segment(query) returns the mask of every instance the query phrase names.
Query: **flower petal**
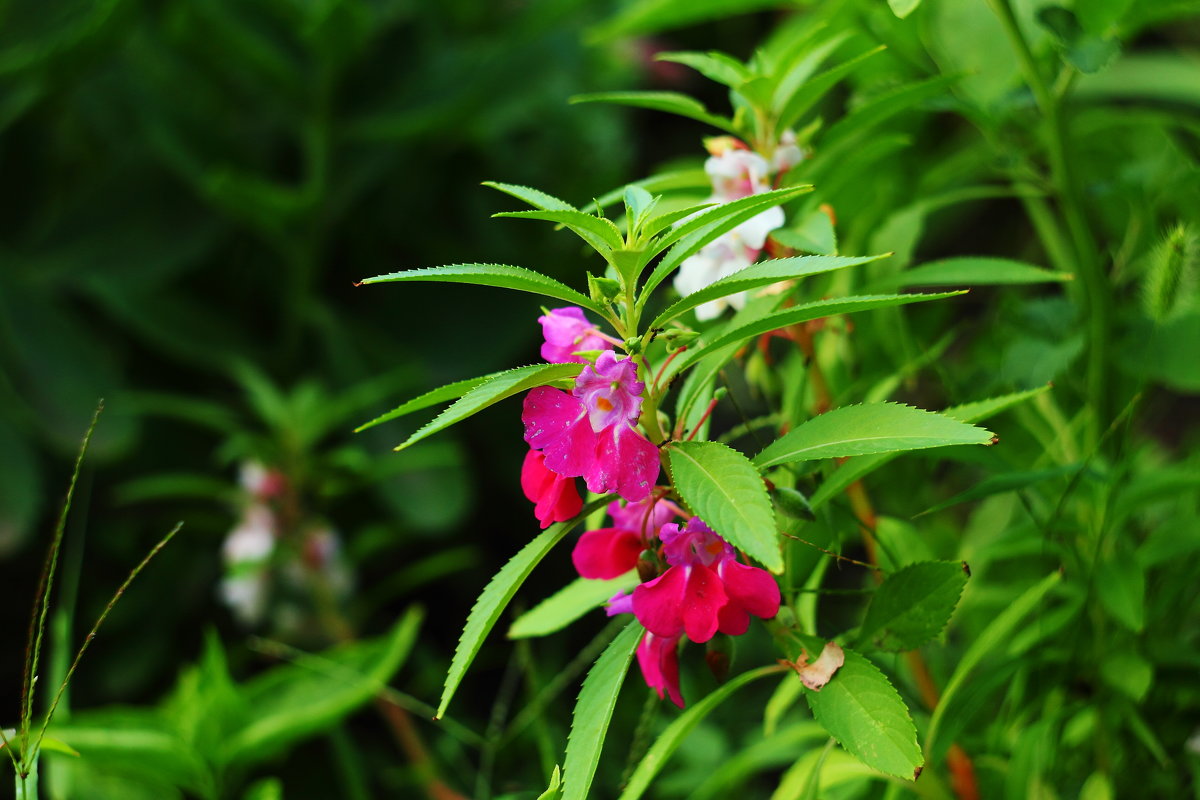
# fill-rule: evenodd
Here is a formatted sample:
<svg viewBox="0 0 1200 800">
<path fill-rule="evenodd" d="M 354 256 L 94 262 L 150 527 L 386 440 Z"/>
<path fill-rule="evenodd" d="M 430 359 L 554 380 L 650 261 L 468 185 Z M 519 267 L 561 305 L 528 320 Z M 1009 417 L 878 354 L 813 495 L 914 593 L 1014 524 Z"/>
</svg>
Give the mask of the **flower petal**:
<svg viewBox="0 0 1200 800">
<path fill-rule="evenodd" d="M 591 469 L 595 460 L 596 437 L 587 421 L 583 404 L 573 396 L 553 388 L 543 386 L 531 390 L 524 399 L 522 418 L 525 428 L 524 438 L 532 447 L 542 450 L 545 456 L 544 463 L 547 468 L 565 477 L 581 476 Z"/>
<path fill-rule="evenodd" d="M 642 540 L 634 532 L 615 528 L 605 528 L 585 532 L 577 542 L 572 553 L 572 560 L 577 571 L 584 578 L 605 580 L 618 577 L 636 567 L 638 558 L 643 548 Z"/>
<path fill-rule="evenodd" d="M 665 689 L 670 698 L 678 707 L 683 708 L 684 704 L 679 684 L 679 673 L 677 652 L 679 637 L 659 637 L 647 631 L 637 651 L 637 658 L 645 681 L 649 687 L 655 690 L 661 700 Z"/>
<path fill-rule="evenodd" d="M 590 470 L 583 475 L 589 490 L 596 493 L 602 493 L 616 491 L 629 502 L 638 502 L 648 497 L 656 482 L 660 469 L 659 449 L 634 429 L 625 424 L 616 424 L 600 434 L 595 460 Z"/>
<path fill-rule="evenodd" d="M 678 567 L 671 567 L 659 577 L 637 586 L 633 593 L 633 609 L 637 618 L 646 629 L 658 636 L 677 637 L 684 632 L 682 609 L 688 577 L 686 568 Z"/>
<path fill-rule="evenodd" d="M 731 601 L 755 616 L 766 619 L 773 617 L 778 613 L 781 598 L 778 585 L 773 577 L 766 570 L 742 564 L 730 557 L 719 564 L 716 570 Z"/>
</svg>

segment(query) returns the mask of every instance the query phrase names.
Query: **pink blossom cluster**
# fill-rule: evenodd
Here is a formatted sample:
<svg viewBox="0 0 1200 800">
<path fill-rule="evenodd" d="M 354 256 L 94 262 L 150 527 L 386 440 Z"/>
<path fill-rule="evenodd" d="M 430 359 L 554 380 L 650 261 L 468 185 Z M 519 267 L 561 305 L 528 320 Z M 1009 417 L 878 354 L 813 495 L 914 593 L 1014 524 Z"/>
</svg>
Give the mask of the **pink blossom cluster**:
<svg viewBox="0 0 1200 800">
<path fill-rule="evenodd" d="M 653 496 L 637 503 L 608 505 L 614 526 L 584 533 L 571 554 L 578 573 L 585 578 L 608 579 L 618 577 L 639 566 L 643 551 L 651 550 L 649 566 L 667 564 L 664 571 L 629 592 L 622 592 L 610 599 L 608 614 L 632 613 L 647 630 L 636 654 L 645 682 L 662 697 L 666 694 L 681 708 L 684 704 L 679 684 L 678 645 L 684 636 L 696 643 L 705 643 L 718 633 L 738 636 L 748 631 L 750 615 L 771 619 L 778 611 L 781 596 L 776 582 L 765 570 L 740 563 L 733 548 L 698 517 L 692 516 L 683 527 L 670 521 L 683 512 L 671 503 Z M 654 552 L 654 539 L 662 545 Z"/>
<path fill-rule="evenodd" d="M 535 505 L 535 514 L 543 527 L 575 517 L 582 504 L 573 478 L 582 477 L 589 491 L 599 494 L 615 493 L 632 502 L 648 497 L 660 470 L 658 449 L 635 428 L 640 415 L 644 385 L 637 377 L 637 367 L 631 357 L 620 358 L 595 331 L 579 308 L 556 309 L 541 318 L 544 334 L 543 357 L 556 362 L 575 361 L 575 348 L 602 350 L 593 364 L 586 361 L 570 393 L 548 386 L 536 387 L 525 397 L 522 416 L 525 439 L 532 449 L 525 458 L 521 478 L 523 492 Z"/>
<path fill-rule="evenodd" d="M 521 485 L 542 527 L 576 517 L 583 505 L 574 478 L 582 477 L 589 491 L 598 494 L 617 493 L 623 500 L 608 504 L 612 526 L 584 532 L 573 550 L 572 561 L 582 578 L 607 580 L 620 577 L 637 568 L 646 580 L 629 593 L 621 593 L 610 600 L 608 614 L 633 613 L 646 630 L 636 655 L 646 684 L 681 707 L 684 703 L 679 685 L 678 646 L 683 637 L 704 644 L 717 634 L 740 635 L 748 629 L 750 615 L 768 619 L 777 613 L 781 599 L 777 584 L 767 571 L 740 563 L 733 548 L 698 517 L 691 517 L 682 527 L 673 520 L 686 514 L 654 490 L 660 469 L 658 448 L 635 429 L 642 409 L 644 387 L 632 357 L 619 358 L 579 308 L 554 309 L 540 318 L 545 340 L 541 355 L 552 362 L 584 361 L 584 366 L 569 393 L 549 386 L 536 387 L 525 397 L 522 416 L 529 450 L 522 467 Z M 596 349 L 601 351 L 592 364 L 577 353 Z"/>
</svg>

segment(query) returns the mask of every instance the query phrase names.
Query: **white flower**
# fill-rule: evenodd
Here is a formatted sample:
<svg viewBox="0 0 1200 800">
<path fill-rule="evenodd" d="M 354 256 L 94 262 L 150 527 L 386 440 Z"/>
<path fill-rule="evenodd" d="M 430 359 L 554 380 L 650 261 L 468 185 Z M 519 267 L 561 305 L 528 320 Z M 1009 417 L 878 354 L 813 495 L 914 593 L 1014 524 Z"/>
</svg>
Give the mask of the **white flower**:
<svg viewBox="0 0 1200 800">
<path fill-rule="evenodd" d="M 791 169 L 804 159 L 804 152 L 798 145 L 794 131 L 789 129 L 784 131 L 772 155 L 771 162 L 771 172 L 781 172 Z"/>
<path fill-rule="evenodd" d="M 705 170 L 712 182 L 714 193 L 709 202 L 726 202 L 769 191 L 768 175 L 770 171 L 770 165 L 760 154 L 744 149 L 729 148 L 710 157 L 705 164 Z"/>
<path fill-rule="evenodd" d="M 222 580 L 219 587 L 219 595 L 222 601 L 231 608 L 236 618 L 244 625 L 252 627 L 258 624 L 262 619 L 266 610 L 267 594 L 267 578 L 265 572 L 259 572 L 230 576 Z"/>
<path fill-rule="evenodd" d="M 222 549 L 223 560 L 227 566 L 231 566 L 265 561 L 272 553 L 275 545 L 273 513 L 265 506 L 256 504 L 250 506 L 237 526 L 227 536 Z"/>
<path fill-rule="evenodd" d="M 749 248 L 742 243 L 734 230 L 702 248 L 698 253 L 683 261 L 674 280 L 675 289 L 683 296 L 691 294 L 750 265 L 758 255 L 759 248 Z M 703 303 L 694 309 L 698 320 L 707 320 L 719 316 L 728 305 L 738 309 L 744 307 L 746 296 L 742 292 Z"/>
</svg>

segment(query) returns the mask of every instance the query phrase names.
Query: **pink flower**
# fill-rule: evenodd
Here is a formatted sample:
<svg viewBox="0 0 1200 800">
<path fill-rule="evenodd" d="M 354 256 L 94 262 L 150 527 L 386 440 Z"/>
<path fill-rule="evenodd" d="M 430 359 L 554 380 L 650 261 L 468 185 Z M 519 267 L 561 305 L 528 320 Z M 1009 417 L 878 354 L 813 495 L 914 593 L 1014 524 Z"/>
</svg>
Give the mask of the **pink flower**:
<svg viewBox="0 0 1200 800">
<path fill-rule="evenodd" d="M 583 477 L 589 490 L 598 494 L 616 492 L 629 501 L 639 501 L 648 496 L 659 474 L 658 449 L 632 427 L 640 413 L 643 384 L 636 380 L 636 367 L 631 358 L 618 359 L 612 351 L 604 351 L 594 365 L 582 369 L 571 395 L 547 386 L 534 388 L 525 398 L 522 418 L 525 428 L 524 438 L 530 446 L 543 452 L 545 467 L 563 477 Z"/>
<path fill-rule="evenodd" d="M 611 527 L 587 531 L 579 539 L 572 553 L 573 564 L 582 577 L 592 579 L 609 579 L 618 577 L 635 568 L 640 554 L 648 545 L 649 540 L 658 529 L 676 515 L 673 506 L 666 502 L 656 502 L 654 498 L 648 497 L 641 501 L 623 506 L 618 502 L 610 503 L 607 509 L 615 524 Z"/>
<path fill-rule="evenodd" d="M 764 570 L 739 563 L 732 548 L 697 517 L 693 517 L 682 530 L 678 524 L 665 524 L 660 531 L 664 556 L 671 566 L 660 576 L 635 588 L 633 595 L 633 610 L 639 621 L 653 634 L 664 637 L 677 637 L 683 634 L 696 643 L 706 642 L 718 631 L 731 635 L 739 635 L 748 629 L 750 613 L 765 619 L 777 614 L 780 602 L 780 592 L 774 579 Z"/>
<path fill-rule="evenodd" d="M 543 454 L 536 450 L 530 450 L 523 462 L 521 474 L 521 485 L 526 498 L 535 503 L 535 515 L 543 529 L 555 522 L 570 520 L 579 513 L 582 507 L 582 500 L 578 492 L 573 479 L 563 477 L 545 467 Z"/>
<path fill-rule="evenodd" d="M 537 319 L 543 329 L 544 342 L 540 351 L 543 358 L 550 363 L 588 363 L 586 358 L 574 354 L 578 352 L 610 349 L 610 345 L 599 334 L 580 308 L 572 306 L 558 309 L 553 309 Z"/>
<path fill-rule="evenodd" d="M 637 658 L 645 681 L 649 687 L 655 690 L 661 700 L 664 695 L 664 690 L 678 707 L 683 708 L 684 703 L 679 684 L 678 647 L 679 637 L 660 637 L 647 630 L 637 650 Z"/>
</svg>

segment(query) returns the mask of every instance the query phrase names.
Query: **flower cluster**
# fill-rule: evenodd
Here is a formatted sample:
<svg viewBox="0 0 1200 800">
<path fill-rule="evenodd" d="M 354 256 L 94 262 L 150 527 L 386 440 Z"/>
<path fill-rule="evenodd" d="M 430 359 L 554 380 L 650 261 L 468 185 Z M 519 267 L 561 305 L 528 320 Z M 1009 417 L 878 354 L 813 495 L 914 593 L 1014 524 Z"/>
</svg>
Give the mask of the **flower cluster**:
<svg viewBox="0 0 1200 800">
<path fill-rule="evenodd" d="M 522 416 L 529 451 L 522 466 L 521 485 L 542 527 L 577 516 L 583 504 L 574 479 L 582 476 L 589 491 L 598 494 L 617 493 L 624 499 L 607 505 L 612 525 L 584 532 L 572 552 L 573 565 L 583 578 L 605 580 L 618 578 L 636 569 L 644 583 L 609 600 L 608 614 L 632 613 L 647 630 L 636 653 L 646 684 L 681 707 L 684 703 L 679 684 L 678 647 L 684 637 L 701 644 L 718 634 L 739 635 L 747 631 L 750 617 L 773 618 L 780 605 L 780 592 L 774 579 L 764 570 L 740 563 L 733 548 L 698 517 L 692 517 L 682 526 L 672 520 L 688 516 L 654 487 L 660 472 L 658 449 L 635 428 L 642 409 L 644 387 L 632 357 L 619 358 L 579 308 L 554 309 L 539 318 L 544 334 L 543 357 L 554 363 L 581 362 L 585 364 L 569 393 L 546 385 L 532 390 L 525 397 Z M 720 192 L 748 194 L 756 190 L 760 156 L 735 148 L 733 157 L 742 166 L 721 173 Z M 587 356 L 599 349 L 593 365 Z"/>
<path fill-rule="evenodd" d="M 244 504 L 240 519 L 227 536 L 222 548 L 224 574 L 218 589 L 220 598 L 231 610 L 239 623 L 248 628 L 257 628 L 269 619 L 276 633 L 286 635 L 303 633 L 314 617 L 309 602 L 323 596 L 337 601 L 350 593 L 353 579 L 336 532 L 317 519 L 295 519 L 286 511 L 292 505 L 296 490 L 281 471 L 264 467 L 256 462 L 247 462 L 242 466 L 240 480 Z"/>
<path fill-rule="evenodd" d="M 728 136 L 709 138 L 705 144 L 711 155 L 704 164 L 714 190 L 707 203 L 725 203 L 771 190 L 770 176 L 784 173 L 802 159 L 802 153 L 791 131 L 786 131 L 769 161 L 736 138 Z M 675 288 L 682 295 L 691 294 L 752 264 L 759 256 L 770 232 L 782 226 L 785 220 L 783 209 L 776 205 L 761 212 L 710 243 L 682 263 L 674 281 Z M 745 304 L 745 293 L 738 293 L 701 304 L 696 309 L 697 319 L 704 320 L 716 318 L 728 305 L 740 310 Z"/>
<path fill-rule="evenodd" d="M 681 511 L 672 504 L 652 497 L 641 503 L 627 505 L 609 504 L 614 527 L 585 532 L 577 544 L 572 558 L 580 575 L 586 578 L 615 578 L 638 566 L 642 551 L 651 547 L 654 537 L 661 543 L 661 556 L 668 567 L 658 576 L 610 599 L 608 614 L 632 613 L 647 630 L 636 654 L 646 683 L 663 698 L 664 692 L 681 708 L 684 704 L 679 685 L 678 644 L 684 636 L 696 643 L 707 643 L 717 632 L 738 636 L 748 631 L 750 615 L 771 619 L 778 611 L 781 599 L 777 583 L 765 570 L 740 563 L 732 547 L 698 517 L 691 517 L 683 527 L 670 521 Z"/>
<path fill-rule="evenodd" d="M 570 393 L 548 386 L 536 387 L 525 396 L 522 416 L 525 440 L 532 449 L 524 461 L 521 480 L 524 493 L 535 505 L 535 513 L 542 526 L 572 518 L 582 506 L 573 478 L 582 477 L 589 491 L 599 494 L 614 492 L 633 503 L 647 498 L 660 470 L 658 448 L 635 429 L 641 410 L 644 384 L 637 379 L 637 367 L 631 357 L 619 358 L 603 339 L 595 334 L 579 308 L 556 309 L 541 318 L 546 341 L 541 351 L 549 360 L 574 361 L 574 347 L 588 348 L 597 342 L 604 345 L 594 364 L 586 363 Z"/>
</svg>

